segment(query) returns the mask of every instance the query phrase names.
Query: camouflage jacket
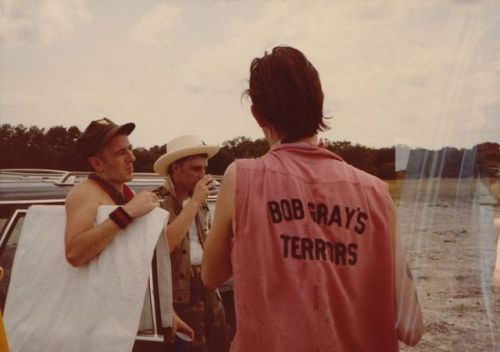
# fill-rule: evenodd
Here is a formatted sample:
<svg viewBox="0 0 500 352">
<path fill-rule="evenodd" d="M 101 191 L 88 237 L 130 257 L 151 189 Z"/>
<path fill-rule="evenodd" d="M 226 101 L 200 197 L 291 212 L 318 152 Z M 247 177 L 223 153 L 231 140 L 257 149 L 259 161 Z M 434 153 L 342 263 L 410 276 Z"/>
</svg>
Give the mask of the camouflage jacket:
<svg viewBox="0 0 500 352">
<path fill-rule="evenodd" d="M 191 267 L 190 249 L 189 230 L 179 245 L 170 254 L 172 271 L 173 303 L 189 303 L 191 287 L 190 288 L 192 274 Z M 169 212 L 169 217 L 168 224 L 174 221 L 182 210 L 182 203 L 176 197 L 174 188 L 171 180 L 167 175 L 165 185 L 152 191 L 164 200 L 161 204 L 162 208 Z M 202 246 L 204 245 L 207 233 L 210 226 L 209 209 L 205 201 L 198 211 L 195 220 L 199 236 Z"/>
</svg>

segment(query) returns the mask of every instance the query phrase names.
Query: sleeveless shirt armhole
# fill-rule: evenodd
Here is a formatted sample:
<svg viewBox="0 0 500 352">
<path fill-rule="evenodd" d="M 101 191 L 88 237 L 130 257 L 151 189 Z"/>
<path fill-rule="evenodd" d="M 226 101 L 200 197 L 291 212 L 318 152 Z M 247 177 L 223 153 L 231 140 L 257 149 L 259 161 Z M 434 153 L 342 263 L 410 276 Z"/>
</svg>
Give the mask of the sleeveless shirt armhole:
<svg viewBox="0 0 500 352">
<path fill-rule="evenodd" d="M 246 159 L 235 160 L 236 166 L 236 172 L 235 189 L 233 201 L 234 206 L 233 217 L 233 239 L 237 239 L 237 234 L 240 233 L 239 228 L 241 222 L 243 217 L 243 211 L 242 207 L 248 204 L 248 199 L 249 180 L 248 173 L 251 168 L 248 168 L 248 163 L 253 160 Z"/>
</svg>

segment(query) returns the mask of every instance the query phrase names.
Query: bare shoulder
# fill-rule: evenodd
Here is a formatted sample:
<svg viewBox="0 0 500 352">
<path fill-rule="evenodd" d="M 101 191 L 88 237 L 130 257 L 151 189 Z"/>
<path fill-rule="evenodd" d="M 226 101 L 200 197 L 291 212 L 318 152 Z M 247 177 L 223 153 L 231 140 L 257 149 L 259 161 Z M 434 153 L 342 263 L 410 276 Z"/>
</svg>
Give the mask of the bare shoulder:
<svg viewBox="0 0 500 352">
<path fill-rule="evenodd" d="M 78 204 L 82 205 L 86 204 L 91 203 L 99 204 L 101 196 L 101 192 L 98 186 L 93 182 L 89 180 L 85 180 L 75 185 L 67 194 L 66 201 L 66 208 L 71 207 L 74 205 Z"/>
<path fill-rule="evenodd" d="M 222 179 L 221 185 L 221 189 L 219 193 L 218 198 L 223 197 L 221 198 L 226 198 L 231 199 L 233 194 L 234 194 L 236 181 L 236 166 L 235 162 L 233 162 L 227 167 Z"/>
<path fill-rule="evenodd" d="M 236 165 L 233 161 L 227 168 L 222 179 L 221 186 L 217 199 L 216 208 L 218 213 L 222 215 L 223 218 L 229 219 L 232 217 L 233 209 L 233 201 L 235 192 L 236 176 Z"/>
<path fill-rule="evenodd" d="M 88 180 L 84 180 L 84 181 L 78 183 L 71 189 L 67 195 L 66 200 L 69 200 L 74 198 L 89 197 L 95 197 L 95 195 L 99 194 L 99 189 L 97 185 L 92 181 Z"/>
<path fill-rule="evenodd" d="M 236 161 L 234 161 L 230 163 L 228 167 L 227 167 L 224 175 L 235 174 L 236 172 Z"/>
<path fill-rule="evenodd" d="M 223 176 L 223 182 L 230 183 L 234 183 L 236 176 L 236 163 L 234 160 L 226 169 L 226 170 Z"/>
</svg>

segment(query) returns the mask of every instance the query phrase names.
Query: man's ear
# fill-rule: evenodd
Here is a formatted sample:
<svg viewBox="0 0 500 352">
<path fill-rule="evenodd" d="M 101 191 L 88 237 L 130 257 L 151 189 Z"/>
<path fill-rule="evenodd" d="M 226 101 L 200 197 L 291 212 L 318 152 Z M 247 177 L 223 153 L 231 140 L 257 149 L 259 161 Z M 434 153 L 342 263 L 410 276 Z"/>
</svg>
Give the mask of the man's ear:
<svg viewBox="0 0 500 352">
<path fill-rule="evenodd" d="M 87 160 L 88 160 L 88 162 L 91 166 L 96 172 L 100 172 L 102 169 L 103 162 L 102 161 L 99 157 L 94 156 L 90 156 Z"/>
<path fill-rule="evenodd" d="M 175 173 L 176 175 L 179 168 L 179 163 L 176 161 L 175 161 L 170 165 L 169 169 L 170 167 L 170 173 L 169 173 L 172 177 Z"/>
<path fill-rule="evenodd" d="M 260 127 L 263 128 L 263 127 L 267 127 L 268 125 L 264 118 L 258 113 L 254 105 L 252 103 L 251 108 L 251 110 L 252 114 Z"/>
</svg>

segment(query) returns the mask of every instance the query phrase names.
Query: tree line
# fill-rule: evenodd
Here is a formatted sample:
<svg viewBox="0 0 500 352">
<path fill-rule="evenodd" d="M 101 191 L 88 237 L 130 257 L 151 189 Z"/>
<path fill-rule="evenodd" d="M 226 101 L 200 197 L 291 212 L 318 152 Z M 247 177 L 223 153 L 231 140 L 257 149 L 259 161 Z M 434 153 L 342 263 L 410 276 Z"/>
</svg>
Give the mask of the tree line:
<svg viewBox="0 0 500 352">
<path fill-rule="evenodd" d="M 33 126 L 2 124 L 0 130 L 0 168 L 44 168 L 77 171 L 89 170 L 86 161 L 77 157 L 76 141 L 82 132 L 75 126 L 68 127 L 56 126 L 47 129 Z M 500 161 L 500 146 L 496 143 L 481 143 L 470 149 L 460 149 L 449 147 L 434 151 L 421 148 L 410 150 L 406 171 L 406 177 L 447 177 L 451 178 L 481 176 L 498 177 Z M 348 163 L 382 179 L 392 179 L 396 178 L 395 165 L 395 147 L 379 148 L 372 148 L 346 141 L 335 141 L 323 140 L 324 147 L 340 156 Z M 252 139 L 245 137 L 237 137 L 223 143 L 220 152 L 209 160 L 209 173 L 214 174 L 223 174 L 227 166 L 237 158 L 253 158 L 261 156 L 270 149 L 265 139 Z M 152 172 L 154 161 L 166 152 L 165 145 L 155 146 L 148 148 L 137 147 L 133 150 L 136 158 L 135 167 L 136 172 Z"/>
<path fill-rule="evenodd" d="M 430 178 L 434 177 L 451 178 L 485 177 L 496 178 L 500 177 L 500 145 L 496 143 L 487 142 L 478 144 L 469 149 L 460 149 L 451 147 L 447 147 L 432 151 L 420 148 L 410 150 L 406 171 L 406 177 L 411 178 Z"/>
</svg>

